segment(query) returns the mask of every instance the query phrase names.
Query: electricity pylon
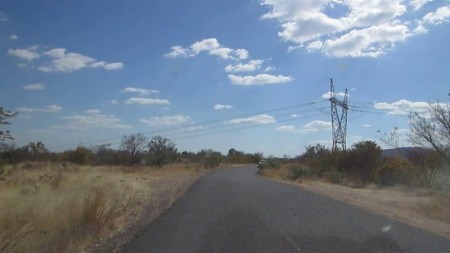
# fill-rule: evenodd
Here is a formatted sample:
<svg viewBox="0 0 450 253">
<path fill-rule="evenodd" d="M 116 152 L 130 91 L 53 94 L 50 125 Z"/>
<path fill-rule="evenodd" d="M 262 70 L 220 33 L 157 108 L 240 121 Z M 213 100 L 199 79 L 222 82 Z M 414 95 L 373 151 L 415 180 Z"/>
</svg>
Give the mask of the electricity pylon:
<svg viewBox="0 0 450 253">
<path fill-rule="evenodd" d="M 347 122 L 348 100 L 348 96 L 347 90 L 346 88 L 343 101 L 336 99 L 335 92 L 332 77 L 330 80 L 330 96 L 329 100 L 331 104 L 332 133 L 333 141 L 332 151 L 334 152 L 340 149 L 342 150 L 346 150 L 346 142 Z M 338 106 L 341 109 L 339 114 Z"/>
</svg>

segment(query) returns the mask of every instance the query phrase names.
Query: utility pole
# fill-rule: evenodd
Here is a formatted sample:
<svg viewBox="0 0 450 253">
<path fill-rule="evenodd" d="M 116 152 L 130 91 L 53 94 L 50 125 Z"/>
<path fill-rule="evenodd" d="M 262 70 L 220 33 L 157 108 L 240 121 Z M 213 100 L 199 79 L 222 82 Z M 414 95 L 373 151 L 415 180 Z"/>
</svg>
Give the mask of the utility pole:
<svg viewBox="0 0 450 253">
<path fill-rule="evenodd" d="M 334 152 L 340 149 L 342 150 L 346 150 L 346 142 L 347 122 L 348 100 L 348 94 L 346 88 L 343 101 L 337 99 L 335 95 L 333 80 L 331 77 L 330 82 L 330 96 L 329 100 L 331 104 L 332 133 L 333 142 L 332 151 Z M 339 106 L 340 110 L 337 110 Z"/>
</svg>

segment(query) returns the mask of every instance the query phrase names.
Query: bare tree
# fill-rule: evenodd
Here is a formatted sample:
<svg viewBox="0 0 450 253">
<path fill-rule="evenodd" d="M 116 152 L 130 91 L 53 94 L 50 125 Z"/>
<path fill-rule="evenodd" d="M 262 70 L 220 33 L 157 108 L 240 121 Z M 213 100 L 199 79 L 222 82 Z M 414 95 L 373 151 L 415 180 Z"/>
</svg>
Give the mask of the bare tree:
<svg viewBox="0 0 450 253">
<path fill-rule="evenodd" d="M 127 151 L 131 156 L 131 163 L 133 163 L 137 162 L 137 156 L 139 152 L 143 150 L 146 144 L 147 138 L 146 136 L 140 133 L 134 133 L 136 134 L 127 135 L 129 136 L 124 135 L 121 142 L 121 147 Z"/>
<path fill-rule="evenodd" d="M 410 133 L 408 136 L 411 143 L 424 147 L 433 149 L 448 162 L 450 162 L 450 105 L 437 102 L 429 105 L 429 114 L 421 114 L 417 112 L 410 113 L 409 117 L 410 127 Z"/>
<path fill-rule="evenodd" d="M 16 113 L 13 113 L 9 111 L 4 110 L 1 106 L 0 109 L 0 125 L 8 125 L 10 124 L 8 120 L 7 122 L 7 119 L 11 118 L 17 115 L 17 111 Z M 11 132 L 7 131 L 0 130 L 0 141 L 3 141 L 8 139 L 10 140 L 14 139 L 10 133 Z"/>
</svg>

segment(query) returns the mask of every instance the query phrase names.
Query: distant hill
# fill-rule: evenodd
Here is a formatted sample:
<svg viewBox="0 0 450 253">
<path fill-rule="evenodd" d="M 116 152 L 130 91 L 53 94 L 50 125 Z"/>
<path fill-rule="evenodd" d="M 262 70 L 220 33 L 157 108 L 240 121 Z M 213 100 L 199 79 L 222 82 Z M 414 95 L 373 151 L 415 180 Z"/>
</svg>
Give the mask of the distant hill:
<svg viewBox="0 0 450 253">
<path fill-rule="evenodd" d="M 418 147 L 403 147 L 399 148 L 391 149 L 386 149 L 382 151 L 382 156 L 388 158 L 401 158 L 399 157 L 407 158 L 409 154 L 414 153 L 423 153 L 427 151 L 427 149 L 426 148 Z"/>
</svg>

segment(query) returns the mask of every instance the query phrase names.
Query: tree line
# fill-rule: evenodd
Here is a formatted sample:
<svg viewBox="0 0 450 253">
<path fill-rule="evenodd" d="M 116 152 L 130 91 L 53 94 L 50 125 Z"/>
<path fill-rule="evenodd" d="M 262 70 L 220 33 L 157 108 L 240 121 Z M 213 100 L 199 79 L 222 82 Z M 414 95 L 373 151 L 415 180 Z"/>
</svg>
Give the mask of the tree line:
<svg viewBox="0 0 450 253">
<path fill-rule="evenodd" d="M 178 151 L 175 143 L 169 139 L 160 135 L 149 138 L 140 133 L 136 133 L 128 135 L 123 135 L 119 149 L 112 148 L 110 144 L 104 144 L 91 147 L 79 146 L 72 150 L 68 150 L 60 152 L 52 152 L 48 150 L 43 142 L 39 141 L 30 143 L 21 147 L 17 147 L 13 144 L 0 142 L 0 166 L 4 164 L 14 164 L 27 161 L 48 162 L 69 162 L 81 165 L 123 165 L 127 166 L 142 165 L 147 165 L 155 167 L 160 167 L 169 163 L 180 163 L 193 164 L 207 169 L 216 167 L 223 163 L 233 164 L 242 163 L 257 163 L 262 159 L 263 153 L 247 153 L 231 148 L 226 155 L 211 149 L 204 149 L 197 152 L 183 151 Z"/>
<path fill-rule="evenodd" d="M 416 187 L 432 187 L 450 192 L 450 108 L 449 104 L 434 103 L 429 105 L 429 111 L 424 113 L 413 112 L 409 114 L 410 131 L 407 135 L 408 142 L 415 145 L 412 147 L 401 147 L 399 130 L 395 128 L 389 133 L 381 133 L 380 141 L 393 149 L 389 151 L 381 148 L 375 141 L 367 140 L 356 143 L 350 149 L 333 152 L 325 146 L 320 144 L 307 146 L 305 152 L 293 159 L 275 160 L 261 164 L 260 169 L 264 170 L 286 168 L 288 172 L 285 176 L 293 181 L 302 178 L 321 178 L 331 182 L 356 186 L 360 186 L 370 183 L 375 183 L 382 186 L 401 185 Z"/>
</svg>

